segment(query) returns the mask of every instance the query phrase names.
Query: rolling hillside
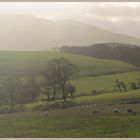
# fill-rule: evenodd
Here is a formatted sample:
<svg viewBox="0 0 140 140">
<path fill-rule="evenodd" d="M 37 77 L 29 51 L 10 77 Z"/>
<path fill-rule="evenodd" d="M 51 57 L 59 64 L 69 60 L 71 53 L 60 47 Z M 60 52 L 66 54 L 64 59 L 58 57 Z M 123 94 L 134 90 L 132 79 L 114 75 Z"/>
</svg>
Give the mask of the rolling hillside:
<svg viewBox="0 0 140 140">
<path fill-rule="evenodd" d="M 114 89 L 115 81 L 117 79 L 124 81 L 127 85 L 127 87 L 130 91 L 130 84 L 128 83 L 133 82 L 137 82 L 138 78 L 140 81 L 140 73 L 139 71 L 137 72 L 132 72 L 117 74 L 113 74 L 104 76 L 92 77 L 86 77 L 77 79 L 72 81 L 72 83 L 76 86 L 77 92 L 86 92 L 87 94 L 93 90 L 99 90 L 103 89 L 112 90 Z"/>
<path fill-rule="evenodd" d="M 133 37 L 121 34 L 114 33 L 101 29 L 97 27 L 70 20 L 66 21 L 51 21 L 46 19 L 42 19 L 37 17 L 22 15 L 24 16 L 12 15 L 0 15 L 0 42 L 1 50 L 27 50 L 45 50 L 49 48 L 60 47 L 63 45 L 89 45 L 94 43 L 109 42 L 115 42 L 128 43 L 140 45 L 140 39 L 138 38 Z"/>
<path fill-rule="evenodd" d="M 119 61 L 106 60 L 98 59 L 90 57 L 79 55 L 75 55 L 57 52 L 44 51 L 40 52 L 31 52 L 13 51 L 1 51 L 0 54 L 0 75 L 2 76 L 29 75 L 39 75 L 44 68 L 45 68 L 48 61 L 54 58 L 63 57 L 67 58 L 68 59 L 73 63 L 78 66 L 79 70 L 80 70 L 77 75 L 78 76 L 93 76 L 109 74 L 114 73 L 118 73 L 133 70 L 135 69 L 135 67 L 128 63 L 123 62 Z"/>
</svg>

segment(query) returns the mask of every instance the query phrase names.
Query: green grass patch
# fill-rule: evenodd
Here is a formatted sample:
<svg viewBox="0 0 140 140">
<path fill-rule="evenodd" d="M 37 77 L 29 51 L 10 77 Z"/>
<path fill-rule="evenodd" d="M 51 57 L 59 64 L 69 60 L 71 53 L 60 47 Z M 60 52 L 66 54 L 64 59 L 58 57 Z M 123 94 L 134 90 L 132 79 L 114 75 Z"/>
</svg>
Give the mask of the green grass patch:
<svg viewBox="0 0 140 140">
<path fill-rule="evenodd" d="M 115 137 L 113 138 L 120 137 L 132 137 L 137 138 L 135 137 L 140 137 L 140 117 L 139 115 L 135 116 L 131 115 L 114 115 L 116 114 L 110 115 L 100 115 L 94 116 L 90 114 L 86 111 L 89 109 L 85 108 L 87 109 L 80 109 L 56 110 L 45 112 L 33 112 L 17 113 L 2 115 L 0 115 L 0 137 L 2 138 L 7 137 L 37 138 L 41 138 L 39 137 L 46 138 L 44 137 L 51 138 L 76 138 L 74 137 L 81 138 L 86 138 L 109 137 Z M 47 112 L 49 116 L 44 115 L 46 114 Z M 111 111 L 109 108 L 107 111 Z M 104 105 L 104 110 L 106 109 Z"/>
<path fill-rule="evenodd" d="M 86 77 L 77 79 L 72 81 L 72 83 L 76 86 L 77 92 L 86 92 L 86 93 L 90 92 L 95 89 L 96 90 L 104 89 L 108 89 L 113 90 L 114 88 L 116 78 L 117 79 L 124 81 L 128 86 L 128 89 L 130 89 L 130 84 L 128 83 L 133 82 L 137 82 L 138 79 L 140 79 L 140 72 L 138 71 L 136 72 L 132 72 L 117 74 L 113 74 L 104 76 L 92 77 Z"/>
<path fill-rule="evenodd" d="M 75 104 L 83 105 L 86 104 L 97 104 L 101 103 L 99 104 L 110 103 L 129 103 L 140 102 L 140 90 L 135 90 L 137 91 L 132 91 L 120 93 L 119 92 L 104 94 L 95 95 L 87 96 L 76 97 L 72 102 Z"/>
<path fill-rule="evenodd" d="M 0 51 L 0 75 L 6 75 L 4 76 L 15 75 L 32 75 L 30 74 L 40 75 L 40 73 L 46 66 L 48 61 L 53 60 L 51 59 L 57 58 L 64 57 L 68 59 L 78 67 L 80 71 L 78 73 L 79 76 L 87 76 L 104 74 L 113 73 L 117 73 L 132 70 L 136 68 L 130 64 L 124 62 L 118 61 L 106 60 L 93 58 L 80 55 L 65 54 L 65 53 L 47 51 L 37 52 L 33 52 L 13 51 Z"/>
</svg>

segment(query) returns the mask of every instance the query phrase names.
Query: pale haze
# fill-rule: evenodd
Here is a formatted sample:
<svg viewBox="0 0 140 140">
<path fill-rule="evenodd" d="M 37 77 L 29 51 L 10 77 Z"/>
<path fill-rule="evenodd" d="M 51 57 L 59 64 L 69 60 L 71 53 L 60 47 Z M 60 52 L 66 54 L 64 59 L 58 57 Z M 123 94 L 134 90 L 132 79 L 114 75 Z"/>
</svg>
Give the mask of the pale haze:
<svg viewBox="0 0 140 140">
<path fill-rule="evenodd" d="M 8 37 L 2 39 L 6 41 L 4 43 L 0 43 L 1 49 L 18 49 L 29 48 L 29 44 L 31 48 L 35 47 L 35 50 L 39 50 L 37 44 L 34 40 L 38 39 L 38 44 L 41 50 L 52 47 L 55 47 L 63 45 L 86 45 L 94 43 L 111 41 L 115 41 L 116 36 L 112 35 L 112 33 L 118 33 L 122 34 L 119 37 L 117 36 L 116 42 L 130 43 L 139 45 L 140 31 L 139 24 L 140 26 L 140 3 L 138 2 L 77 2 L 19 2 L 21 3 L 15 2 L 0 2 L 0 16 L 2 23 L 0 23 L 1 28 L 1 32 L 2 32 L 0 36 Z M 82 36 L 78 34 L 84 34 L 84 30 L 86 35 L 88 35 L 86 40 L 79 42 L 80 37 Z M 103 39 L 106 31 L 108 35 L 109 33 L 108 38 L 111 36 L 113 39 Z M 11 43 L 7 43 L 6 39 L 7 40 L 13 40 L 13 45 L 15 47 L 9 47 Z M 52 45 L 51 41 L 54 42 L 52 38 L 53 38 L 54 34 L 59 34 L 56 38 L 56 35 L 53 39 L 57 41 Z M 26 38 L 25 39 L 26 33 L 33 37 L 32 39 Z M 49 38 L 48 43 L 44 43 L 45 37 Z M 17 41 L 12 37 L 10 36 L 18 36 Z M 89 32 L 93 25 L 94 31 Z M 77 33 L 76 31 L 77 24 L 81 24 L 78 26 Z M 67 36 L 67 35 L 71 30 L 71 35 Z M 73 34 L 77 34 L 73 40 Z M 122 35 L 126 35 L 121 41 Z M 102 33 L 101 40 L 98 38 Z M 24 39 L 25 44 L 21 43 Z M 70 27 L 70 30 L 66 29 L 66 28 Z M 128 39 L 132 42 L 127 42 Z M 46 35 L 47 30 L 49 33 Z M 93 41 L 91 40 L 94 36 Z M 7 46 L 3 48 L 2 46 Z M 129 37 L 133 37 L 130 39 Z M 30 42 L 34 42 L 33 44 Z M 43 47 L 46 46 L 46 48 Z"/>
</svg>

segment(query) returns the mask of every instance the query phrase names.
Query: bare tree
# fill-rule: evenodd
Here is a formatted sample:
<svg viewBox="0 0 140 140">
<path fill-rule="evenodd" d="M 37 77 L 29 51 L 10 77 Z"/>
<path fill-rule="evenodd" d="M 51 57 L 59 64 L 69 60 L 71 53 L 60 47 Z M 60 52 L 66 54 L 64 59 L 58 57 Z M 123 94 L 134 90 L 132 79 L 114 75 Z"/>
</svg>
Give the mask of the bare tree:
<svg viewBox="0 0 140 140">
<path fill-rule="evenodd" d="M 47 67 L 44 72 L 45 79 L 48 86 L 52 89 L 53 93 L 53 97 L 55 97 L 56 91 L 57 89 L 58 91 L 58 87 L 62 92 L 62 99 L 65 101 L 67 97 L 66 94 L 67 94 L 66 89 L 67 83 L 77 70 L 77 67 L 68 60 L 69 59 L 64 58 L 60 58 L 58 59 L 54 59 L 48 62 Z"/>
</svg>

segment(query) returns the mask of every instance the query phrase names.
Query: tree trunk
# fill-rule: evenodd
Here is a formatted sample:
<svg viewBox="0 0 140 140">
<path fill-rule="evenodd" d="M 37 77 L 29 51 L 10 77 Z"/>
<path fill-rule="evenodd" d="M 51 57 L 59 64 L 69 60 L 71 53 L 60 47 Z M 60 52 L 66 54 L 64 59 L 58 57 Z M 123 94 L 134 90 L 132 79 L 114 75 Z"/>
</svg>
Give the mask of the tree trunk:
<svg viewBox="0 0 140 140">
<path fill-rule="evenodd" d="M 65 88 L 65 81 L 62 85 L 62 91 L 63 97 L 62 97 L 64 101 L 66 101 Z"/>
<path fill-rule="evenodd" d="M 56 90 L 55 86 L 54 88 L 53 86 L 53 98 L 55 101 Z"/>
</svg>

